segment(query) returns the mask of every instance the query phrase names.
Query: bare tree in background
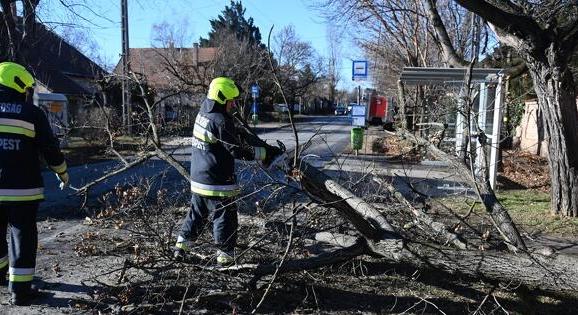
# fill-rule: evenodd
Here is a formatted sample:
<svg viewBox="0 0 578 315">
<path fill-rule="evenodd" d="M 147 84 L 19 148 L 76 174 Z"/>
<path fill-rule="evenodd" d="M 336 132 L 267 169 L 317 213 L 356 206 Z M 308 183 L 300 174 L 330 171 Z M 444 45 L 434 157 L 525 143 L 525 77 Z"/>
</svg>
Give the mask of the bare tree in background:
<svg viewBox="0 0 578 315">
<path fill-rule="evenodd" d="M 146 64 L 142 66 L 152 70 L 151 76 L 157 74 L 153 72 L 165 72 L 168 77 L 165 82 L 169 93 L 173 93 L 178 90 L 187 92 L 193 99 L 195 94 L 204 94 L 214 73 L 216 60 L 214 58 L 209 60 L 199 60 L 198 51 L 198 45 L 191 44 L 191 36 L 187 35 L 188 24 L 186 22 L 176 25 L 165 22 L 153 25 L 151 35 L 155 58 L 161 60 L 160 65 L 156 66 Z M 138 67 L 135 71 L 139 71 Z"/>
<path fill-rule="evenodd" d="M 341 41 L 342 35 L 338 28 L 331 24 L 328 24 L 328 50 L 329 54 L 328 59 L 327 77 L 328 85 L 328 97 L 331 104 L 336 103 L 337 93 L 337 85 L 341 79 L 340 74 L 340 70 L 342 63 L 342 52 Z"/>
<path fill-rule="evenodd" d="M 440 56 L 437 41 L 422 1 L 414 0 L 400 0 L 376 1 L 362 0 L 358 1 L 340 0 L 323 0 L 317 2 L 317 7 L 329 21 L 335 21 L 353 30 L 354 36 L 370 62 L 371 76 L 379 93 L 386 95 L 396 95 L 398 77 L 403 67 L 437 66 L 447 64 L 447 60 Z M 457 51 L 462 56 L 468 54 L 470 49 L 471 33 L 471 14 L 453 2 L 444 0 L 446 5 L 443 14 L 444 20 L 448 21 L 452 35 L 450 39 L 453 44 L 461 49 Z M 408 106 L 400 108 L 400 114 L 408 128 L 414 129 L 414 123 L 423 123 L 424 112 L 428 106 L 426 96 L 428 87 L 417 86 L 405 95 L 414 101 L 407 102 Z"/>
<path fill-rule="evenodd" d="M 86 29 L 79 28 L 75 26 L 68 25 L 64 25 L 61 30 L 58 31 L 60 37 L 69 44 L 77 49 L 90 59 L 105 69 L 109 70 L 113 68 L 113 63 L 117 63 L 116 59 L 114 62 L 108 59 L 102 53 L 101 47 Z"/>
<path fill-rule="evenodd" d="M 322 61 L 310 43 L 302 40 L 297 35 L 293 26 L 286 26 L 274 38 L 274 46 L 273 51 L 279 67 L 279 81 L 285 92 L 289 102 L 294 102 L 296 98 L 305 95 L 307 92 L 319 79 L 323 69 L 323 65 Z"/>
<path fill-rule="evenodd" d="M 245 117 L 248 117 L 251 101 L 251 85 L 257 82 L 266 95 L 271 93 L 272 88 L 271 81 L 271 76 L 268 70 L 267 51 L 259 44 L 244 38 L 239 39 L 234 32 L 223 29 L 215 35 L 219 44 L 218 44 L 214 71 L 215 75 L 225 75 L 231 77 L 243 90 L 239 104 Z"/>
</svg>

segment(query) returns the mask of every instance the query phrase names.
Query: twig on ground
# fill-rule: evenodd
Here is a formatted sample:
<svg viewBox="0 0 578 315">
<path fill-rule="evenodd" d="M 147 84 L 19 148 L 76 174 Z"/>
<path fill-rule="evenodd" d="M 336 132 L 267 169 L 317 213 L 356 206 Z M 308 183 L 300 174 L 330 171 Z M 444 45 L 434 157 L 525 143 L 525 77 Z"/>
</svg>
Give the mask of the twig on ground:
<svg viewBox="0 0 578 315">
<path fill-rule="evenodd" d="M 295 206 L 293 209 L 294 213 L 290 231 L 289 233 L 287 245 L 284 253 L 279 263 L 277 268 L 272 277 L 266 289 L 261 298 L 261 299 L 251 313 L 254 315 L 265 300 L 277 276 L 279 271 L 283 265 L 292 247 L 293 243 L 293 235 L 294 229 L 296 225 L 295 212 Z"/>
<path fill-rule="evenodd" d="M 184 307 L 186 299 L 190 286 L 187 286 L 185 291 L 183 295 L 182 301 L 179 309 L 179 315 L 182 314 Z"/>
<path fill-rule="evenodd" d="M 476 315 L 477 313 L 481 311 L 482 307 L 488 299 L 489 297 L 493 295 L 493 293 L 496 289 L 498 287 L 494 286 L 493 286 L 477 308 L 472 314 L 472 315 Z"/>
</svg>

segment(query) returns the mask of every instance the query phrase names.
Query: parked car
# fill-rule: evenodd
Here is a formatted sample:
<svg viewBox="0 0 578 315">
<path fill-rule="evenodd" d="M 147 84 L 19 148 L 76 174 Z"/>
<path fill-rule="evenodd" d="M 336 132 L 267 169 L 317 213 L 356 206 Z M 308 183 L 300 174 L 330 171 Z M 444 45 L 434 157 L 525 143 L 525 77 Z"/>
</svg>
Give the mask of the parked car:
<svg viewBox="0 0 578 315">
<path fill-rule="evenodd" d="M 288 105 L 286 104 L 274 104 L 273 106 L 275 111 L 280 112 L 288 112 Z"/>
<path fill-rule="evenodd" d="M 280 112 L 288 112 L 289 110 L 289 106 L 286 104 L 278 103 L 280 104 L 274 104 L 273 106 L 275 111 Z M 300 104 L 292 104 L 291 107 L 292 113 L 299 113 L 300 111 Z"/>
<path fill-rule="evenodd" d="M 356 106 L 359 104 L 355 103 L 350 103 L 347 107 L 347 114 L 351 114 L 352 110 L 353 105 L 354 106 Z"/>
<path fill-rule="evenodd" d="M 348 111 L 347 112 L 347 107 L 343 106 L 337 106 L 335 109 L 335 115 L 338 116 L 343 115 L 347 115 Z"/>
</svg>

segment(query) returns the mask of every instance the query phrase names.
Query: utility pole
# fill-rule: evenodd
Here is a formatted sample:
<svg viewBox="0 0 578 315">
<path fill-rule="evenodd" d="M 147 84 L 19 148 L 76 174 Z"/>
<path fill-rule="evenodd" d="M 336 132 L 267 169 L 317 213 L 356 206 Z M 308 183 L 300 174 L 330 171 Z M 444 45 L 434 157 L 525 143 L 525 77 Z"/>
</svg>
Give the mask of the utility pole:
<svg viewBox="0 0 578 315">
<path fill-rule="evenodd" d="M 128 134 L 132 134 L 132 125 L 131 116 L 132 112 L 131 103 L 131 97 L 129 79 L 130 67 L 129 58 L 130 60 L 129 51 L 129 40 L 128 17 L 128 7 L 127 0 L 121 0 L 121 21 L 122 43 L 122 104 L 123 126 Z"/>
</svg>

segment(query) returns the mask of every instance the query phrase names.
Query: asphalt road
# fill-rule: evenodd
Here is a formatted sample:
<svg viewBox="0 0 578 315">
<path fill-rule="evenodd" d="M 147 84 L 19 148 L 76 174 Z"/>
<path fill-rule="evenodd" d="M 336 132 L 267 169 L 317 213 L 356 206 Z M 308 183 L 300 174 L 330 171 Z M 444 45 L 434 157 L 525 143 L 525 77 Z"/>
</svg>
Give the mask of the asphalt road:
<svg viewBox="0 0 578 315">
<path fill-rule="evenodd" d="M 299 141 L 301 144 L 311 141 L 312 145 L 303 153 L 310 155 L 309 162 L 313 164 L 327 162 L 346 148 L 349 142 L 350 126 L 349 118 L 342 116 L 303 116 L 296 125 L 298 132 Z M 90 190 L 89 199 L 94 199 L 113 189 L 117 185 L 137 184 L 144 179 L 158 178 L 163 187 L 177 191 L 181 191 L 188 187 L 188 182 L 181 177 L 172 167 L 162 160 L 153 159 L 138 166 L 134 167 L 99 184 Z M 53 173 L 47 171 L 43 173 L 45 184 L 45 192 L 46 200 L 41 204 L 40 217 L 60 217 L 69 215 L 71 210 L 77 209 L 84 201 L 81 197 L 75 195 L 72 189 L 61 191 L 58 187 L 58 182 Z M 80 187 L 120 167 L 121 163 L 117 161 L 102 162 L 69 168 L 72 187 Z M 278 140 L 283 141 L 289 151 L 295 147 L 295 141 L 292 130 L 288 124 L 267 124 L 262 127 L 257 126 L 256 130 L 260 137 L 270 143 L 274 143 Z M 177 160 L 181 161 L 187 169 L 189 165 L 190 147 L 189 148 L 190 138 L 171 139 L 167 148 Z M 247 177 L 240 174 L 242 179 Z"/>
</svg>

